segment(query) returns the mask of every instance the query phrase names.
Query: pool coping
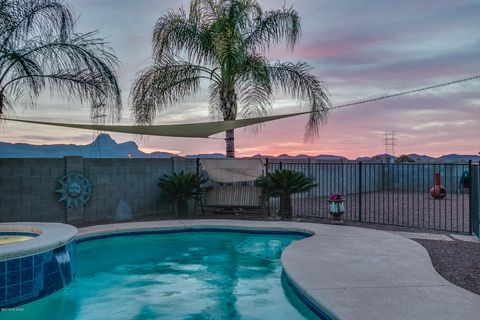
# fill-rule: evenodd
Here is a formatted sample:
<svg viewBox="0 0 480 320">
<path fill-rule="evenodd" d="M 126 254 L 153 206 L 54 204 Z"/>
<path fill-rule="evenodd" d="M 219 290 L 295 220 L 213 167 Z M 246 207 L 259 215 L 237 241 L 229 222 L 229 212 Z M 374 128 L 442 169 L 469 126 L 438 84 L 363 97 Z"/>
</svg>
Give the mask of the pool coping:
<svg viewBox="0 0 480 320">
<path fill-rule="evenodd" d="M 0 261 L 14 259 L 34 254 L 45 252 L 65 245 L 76 238 L 79 229 L 67 224 L 59 223 L 21 222 L 13 222 L 11 223 L 0 223 L 0 232 L 25 232 L 38 234 L 38 236 L 29 240 L 0 245 Z"/>
<path fill-rule="evenodd" d="M 419 244 L 407 238 L 384 231 L 344 226 L 294 222 L 265 222 L 238 220 L 170 220 L 161 221 L 137 222 L 94 226 L 79 229 L 77 241 L 122 234 L 206 230 L 248 232 L 291 232 L 309 234 L 308 238 L 295 242 L 285 249 L 281 258 L 284 274 L 297 295 L 308 306 L 309 302 L 324 312 L 323 317 L 333 319 L 355 320 L 360 319 L 423 319 L 427 320 L 474 319 L 480 314 L 480 296 L 451 284 L 437 273 L 434 269 L 427 251 Z"/>
</svg>

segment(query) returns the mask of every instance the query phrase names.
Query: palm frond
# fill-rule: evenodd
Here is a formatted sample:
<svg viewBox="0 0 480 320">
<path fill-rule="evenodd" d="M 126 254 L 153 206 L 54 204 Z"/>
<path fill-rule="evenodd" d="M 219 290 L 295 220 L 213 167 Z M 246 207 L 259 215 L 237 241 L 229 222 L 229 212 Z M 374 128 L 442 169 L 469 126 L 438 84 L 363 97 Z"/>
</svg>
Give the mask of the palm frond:
<svg viewBox="0 0 480 320">
<path fill-rule="evenodd" d="M 247 47 L 251 50 L 258 51 L 256 50 L 264 51 L 270 49 L 271 45 L 276 45 L 282 41 L 286 41 L 287 47 L 293 49 L 297 42 L 298 42 L 301 30 L 300 18 L 297 12 L 292 8 L 284 7 L 278 10 L 269 11 L 262 15 L 257 22 L 255 28 L 250 33 L 246 39 Z"/>
<path fill-rule="evenodd" d="M 132 114 L 137 124 L 151 123 L 157 112 L 161 111 L 168 106 L 183 101 L 188 97 L 194 94 L 198 91 L 202 77 L 210 80 L 210 76 L 213 72 L 204 67 L 166 57 L 163 57 L 162 62 L 147 68 L 139 74 L 132 87 L 131 93 L 132 109 Z"/>
<path fill-rule="evenodd" d="M 324 83 L 320 81 L 317 77 L 310 73 L 311 68 L 306 63 L 302 62 L 293 63 L 287 62 L 277 62 L 268 66 L 273 85 L 278 89 L 298 100 L 307 102 L 309 110 L 311 111 L 309 121 L 307 124 L 305 138 L 308 139 L 318 135 L 320 125 L 325 121 L 330 103 L 329 93 Z"/>
<path fill-rule="evenodd" d="M 189 13 L 189 20 L 195 23 L 204 23 L 209 24 L 213 23 L 218 15 L 219 5 L 218 1 L 212 0 L 192 0 L 190 4 Z"/>
<path fill-rule="evenodd" d="M 60 1 L 50 0 L 29 0 L 23 1 L 9 0 L 5 0 L 0 3 L 2 15 L 1 23 L 2 29 L 0 40 L 0 48 L 13 48 L 27 44 L 32 38 L 41 37 L 46 34 L 52 33 L 53 34 L 64 35 L 71 32 L 74 27 L 74 20 L 71 8 Z"/>
<path fill-rule="evenodd" d="M 264 57 L 257 55 L 248 55 L 247 60 L 241 73 L 239 73 L 238 86 L 239 105 L 243 115 L 246 118 L 259 117 L 268 115 L 271 109 L 272 89 L 272 84 L 269 72 L 268 63 Z"/>
<path fill-rule="evenodd" d="M 3 101 L 10 101 L 10 104 L 21 101 L 35 105 L 36 99 L 46 88 L 69 99 L 78 99 L 81 103 L 89 102 L 92 110 L 92 115 L 108 113 L 112 119 L 119 119 L 121 111 L 121 95 L 115 70 L 118 65 L 118 61 L 110 47 L 99 37 L 97 31 L 84 34 L 75 33 L 75 27 L 71 9 L 61 1 L 55 0 L 1 0 L 0 5 L 0 15 L 7 18 L 0 23 L 5 27 L 0 33 L 0 94 L 4 96 Z M 0 104 L 0 115 L 2 114 L 4 105 Z"/>
<path fill-rule="evenodd" d="M 153 47 L 155 60 L 161 59 L 166 55 L 185 55 L 189 60 L 198 64 L 211 64 L 214 58 L 212 50 L 213 44 L 213 39 L 208 27 L 200 21 L 190 19 L 182 9 L 179 12 L 169 11 L 157 21 L 154 29 L 153 38 Z"/>
<path fill-rule="evenodd" d="M 221 110 L 221 87 L 218 83 L 214 82 L 213 81 L 210 85 L 209 92 L 209 115 L 211 119 L 218 120 L 222 120 L 223 116 Z"/>
</svg>

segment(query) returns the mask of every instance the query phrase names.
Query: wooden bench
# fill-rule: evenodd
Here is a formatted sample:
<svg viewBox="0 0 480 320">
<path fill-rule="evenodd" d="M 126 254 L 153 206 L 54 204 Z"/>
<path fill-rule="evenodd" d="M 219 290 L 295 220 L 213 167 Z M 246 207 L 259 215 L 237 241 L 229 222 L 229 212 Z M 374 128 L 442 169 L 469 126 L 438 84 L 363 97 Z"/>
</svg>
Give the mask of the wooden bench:
<svg viewBox="0 0 480 320">
<path fill-rule="evenodd" d="M 202 216 L 207 210 L 220 211 L 222 209 L 226 209 L 230 210 L 234 209 L 238 209 L 250 211 L 258 211 L 265 212 L 265 199 L 262 188 L 250 186 L 222 185 L 213 187 L 207 191 L 204 197 L 200 202 L 202 212 Z"/>
</svg>

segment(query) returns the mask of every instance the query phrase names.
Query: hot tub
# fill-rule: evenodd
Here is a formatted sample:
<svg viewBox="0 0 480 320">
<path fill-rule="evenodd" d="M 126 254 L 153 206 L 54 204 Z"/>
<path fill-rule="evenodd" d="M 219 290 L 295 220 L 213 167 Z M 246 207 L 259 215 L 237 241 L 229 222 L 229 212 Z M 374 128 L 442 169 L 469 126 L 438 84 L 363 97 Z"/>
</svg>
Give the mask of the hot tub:
<svg viewBox="0 0 480 320">
<path fill-rule="evenodd" d="M 12 308 L 41 298 L 61 289 L 70 283 L 75 276 L 75 254 L 77 229 L 69 225 L 57 223 L 2 223 L 0 227 L 0 309 Z"/>
<path fill-rule="evenodd" d="M 0 232 L 0 245 L 8 244 L 25 241 L 30 240 L 38 236 L 38 234 L 29 232 Z"/>
</svg>

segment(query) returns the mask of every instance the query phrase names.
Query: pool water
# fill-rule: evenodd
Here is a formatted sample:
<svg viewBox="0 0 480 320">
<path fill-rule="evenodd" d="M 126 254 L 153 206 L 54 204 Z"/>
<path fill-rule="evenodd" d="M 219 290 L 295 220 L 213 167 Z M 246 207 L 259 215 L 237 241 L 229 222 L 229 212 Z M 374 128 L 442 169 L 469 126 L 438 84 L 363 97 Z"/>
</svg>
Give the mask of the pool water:
<svg viewBox="0 0 480 320">
<path fill-rule="evenodd" d="M 74 283 L 63 290 L 41 300 L 22 306 L 21 310 L 2 312 L 1 319 L 103 319 L 137 319 L 317 319 L 290 291 L 281 278 L 282 272 L 280 257 L 282 250 L 292 242 L 303 238 L 302 236 L 269 234 L 270 235 L 218 232 L 193 232 L 189 233 L 159 234 L 113 237 L 79 243 L 77 247 L 77 275 Z"/>
<path fill-rule="evenodd" d="M 32 239 L 39 235 L 31 233 L 15 232 L 0 232 L 0 245 L 13 243 L 25 241 Z"/>
</svg>

